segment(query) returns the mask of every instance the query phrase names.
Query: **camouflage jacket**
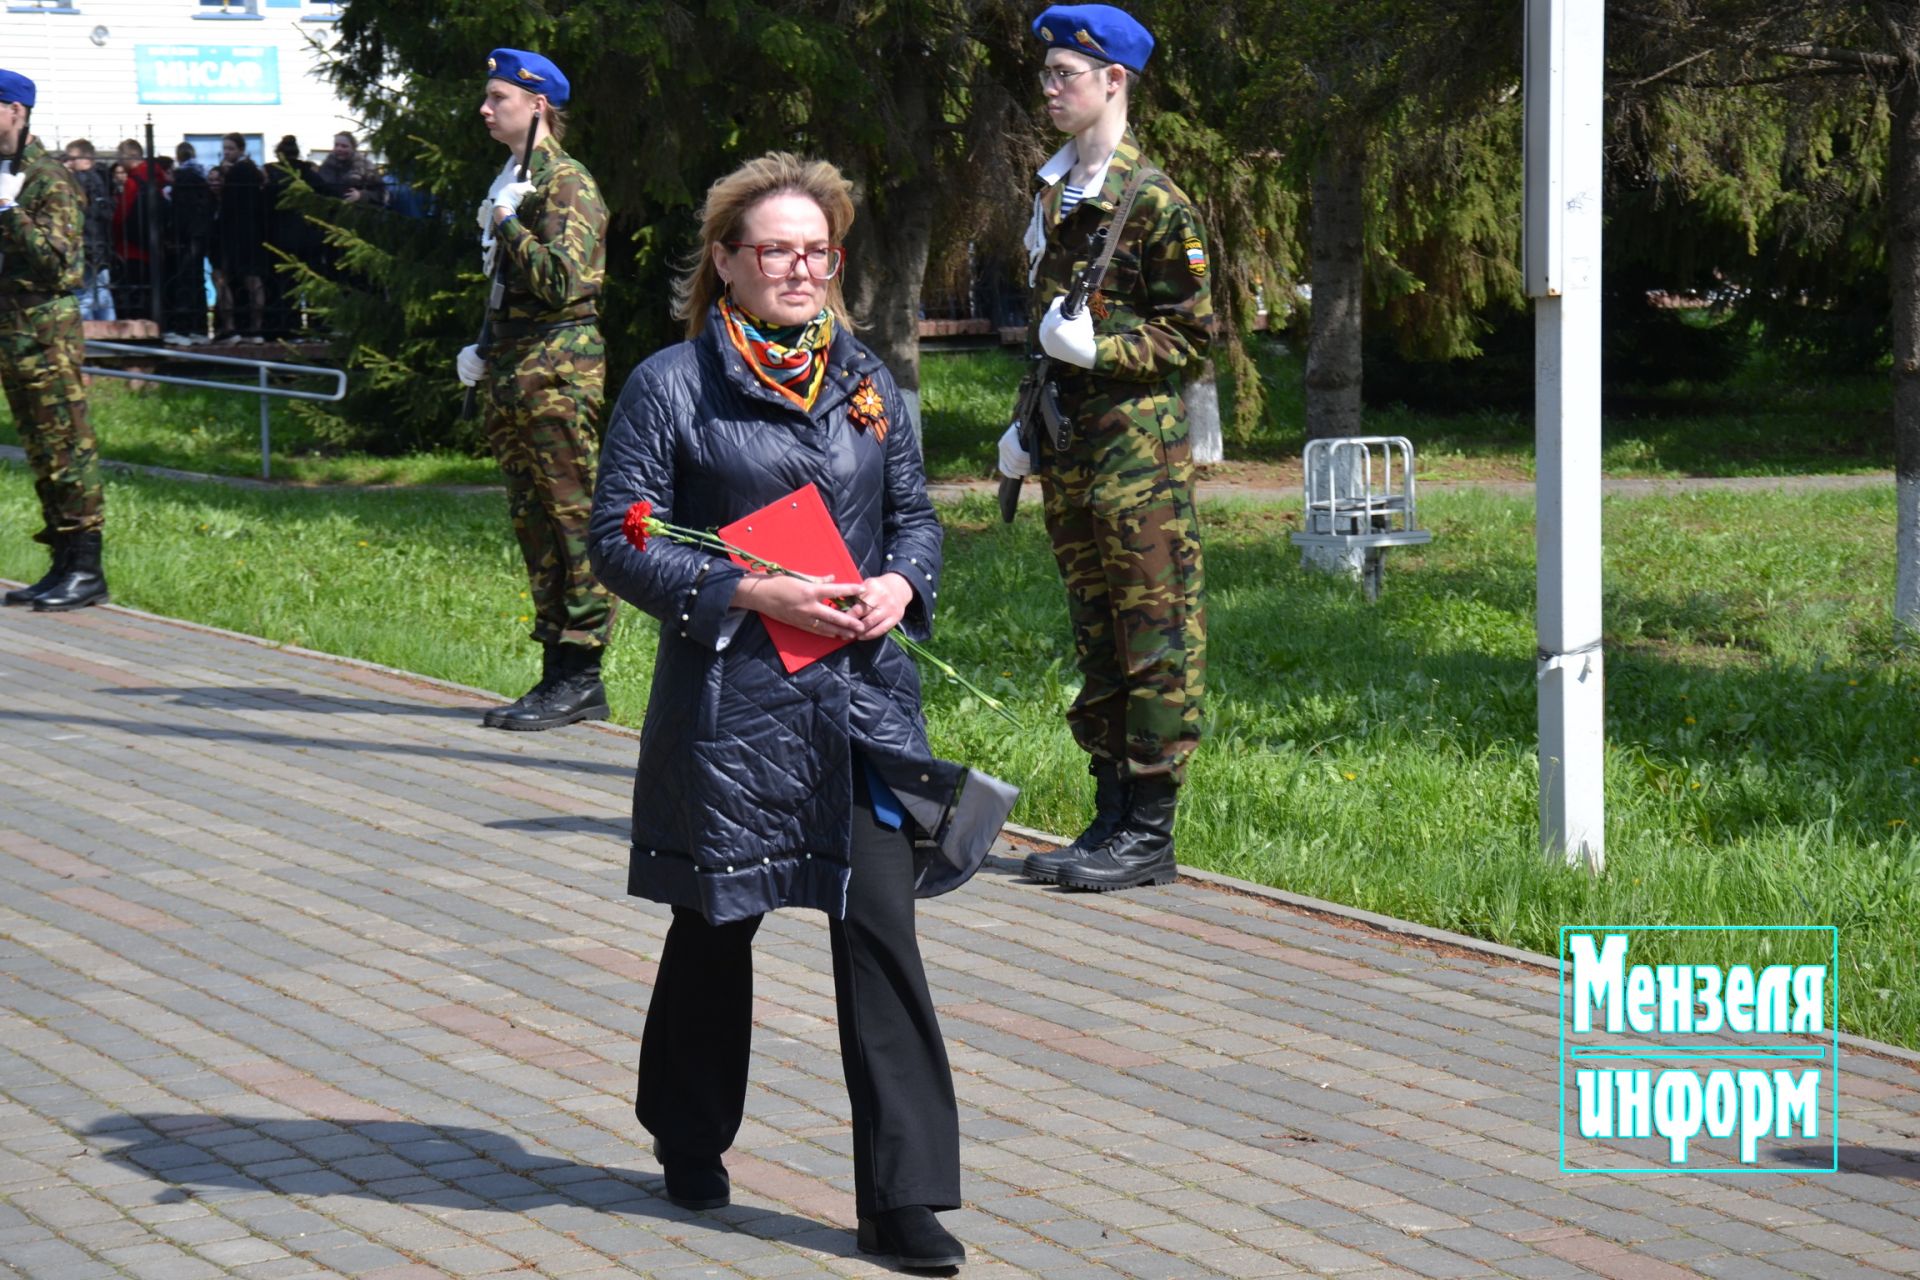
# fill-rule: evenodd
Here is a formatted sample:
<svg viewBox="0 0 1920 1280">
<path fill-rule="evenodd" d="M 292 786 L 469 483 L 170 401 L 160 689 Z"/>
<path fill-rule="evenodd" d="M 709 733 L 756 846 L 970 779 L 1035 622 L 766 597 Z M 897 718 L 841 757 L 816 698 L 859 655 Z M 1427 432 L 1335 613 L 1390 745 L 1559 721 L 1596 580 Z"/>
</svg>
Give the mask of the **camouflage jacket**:
<svg viewBox="0 0 1920 1280">
<path fill-rule="evenodd" d="M 1067 292 L 1076 277 L 1097 254 L 1096 235 L 1115 210 L 1134 171 L 1143 165 L 1149 169 L 1101 285 L 1090 301 L 1096 336 L 1095 380 L 1140 383 L 1178 381 L 1186 368 L 1204 360 L 1214 331 L 1207 251 L 1201 221 L 1185 193 L 1143 156 L 1130 129 L 1111 157 L 1099 190 L 1087 194 L 1064 219 L 1059 213 L 1065 175 L 1074 157 L 1071 141 L 1039 172 L 1045 184 L 1036 196 L 1027 242 L 1030 259 L 1029 332 L 1031 350 L 1039 352 L 1038 325 L 1053 300 Z"/>
<path fill-rule="evenodd" d="M 15 208 L 0 214 L 0 305 L 20 294 L 67 294 L 81 285 L 85 266 L 85 212 L 81 193 L 58 160 L 36 141 L 30 141 L 22 158 L 26 179 Z"/>
<path fill-rule="evenodd" d="M 549 135 L 543 135 L 534 149 L 530 177 L 537 189 L 522 201 L 516 216 L 496 225 L 493 235 L 507 256 L 505 299 L 496 320 L 545 323 L 594 315 L 604 283 L 606 255 L 604 240 L 608 214 L 592 176 Z"/>
</svg>

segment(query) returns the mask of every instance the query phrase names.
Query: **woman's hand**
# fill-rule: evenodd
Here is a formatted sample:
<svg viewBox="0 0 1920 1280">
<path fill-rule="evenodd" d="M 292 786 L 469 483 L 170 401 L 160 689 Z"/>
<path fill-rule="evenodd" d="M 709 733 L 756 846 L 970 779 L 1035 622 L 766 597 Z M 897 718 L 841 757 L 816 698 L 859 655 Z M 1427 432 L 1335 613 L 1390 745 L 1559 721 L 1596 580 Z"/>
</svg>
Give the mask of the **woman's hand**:
<svg viewBox="0 0 1920 1280">
<path fill-rule="evenodd" d="M 877 577 L 867 579 L 862 585 L 858 601 L 851 610 L 851 615 L 861 623 L 861 628 L 856 634 L 857 639 L 866 640 L 880 638 L 900 623 L 913 599 L 913 588 L 905 577 L 897 573 L 886 573 Z"/>
<path fill-rule="evenodd" d="M 731 603 L 736 607 L 751 609 L 782 622 L 824 636 L 849 639 L 860 638 L 865 622 L 860 603 L 846 611 L 836 608 L 833 602 L 855 594 L 853 584 L 820 582 L 796 575 L 750 573 L 739 581 Z"/>
</svg>

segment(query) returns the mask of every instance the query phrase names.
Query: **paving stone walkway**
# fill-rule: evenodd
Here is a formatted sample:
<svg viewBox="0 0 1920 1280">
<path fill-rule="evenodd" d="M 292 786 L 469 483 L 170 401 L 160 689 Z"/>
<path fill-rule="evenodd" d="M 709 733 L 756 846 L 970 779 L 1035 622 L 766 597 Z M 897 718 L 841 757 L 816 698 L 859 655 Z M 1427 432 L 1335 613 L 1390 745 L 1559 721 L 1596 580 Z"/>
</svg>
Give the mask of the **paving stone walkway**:
<svg viewBox="0 0 1920 1280">
<path fill-rule="evenodd" d="M 695 1214 L 670 1206 L 631 1111 L 632 1073 L 664 912 L 622 896 L 632 738 L 587 726 L 523 737 L 481 729 L 474 694 L 104 608 L 58 617 L 0 610 L 0 1276 L 145 1278 L 766 1277 L 884 1274 L 854 1249 L 850 1160 L 823 919 L 777 915 L 761 930 L 754 1076 L 728 1210 Z M 972 1251 L 966 1277 L 1426 1276 L 1824 1278 L 1920 1273 L 1920 1079 L 1910 1062 L 1846 1055 L 1840 1174 L 1614 1177 L 1559 1173 L 1554 973 L 1396 936 L 1198 883 L 1097 898 L 1023 884 L 1004 857 L 963 891 L 924 905 L 923 939 L 963 1102 L 967 1207 L 946 1219 Z"/>
</svg>

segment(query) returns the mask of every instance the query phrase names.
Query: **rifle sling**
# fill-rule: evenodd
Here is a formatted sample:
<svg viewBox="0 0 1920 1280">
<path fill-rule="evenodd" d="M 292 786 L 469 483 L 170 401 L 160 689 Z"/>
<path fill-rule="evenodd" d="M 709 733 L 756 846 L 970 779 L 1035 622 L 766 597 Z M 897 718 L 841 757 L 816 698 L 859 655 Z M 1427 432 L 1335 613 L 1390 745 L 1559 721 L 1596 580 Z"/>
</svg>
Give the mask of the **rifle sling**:
<svg viewBox="0 0 1920 1280">
<path fill-rule="evenodd" d="M 1149 167 L 1142 163 L 1133 172 L 1113 213 L 1105 225 L 1104 242 L 1102 252 L 1091 268 L 1091 283 L 1089 297 L 1099 289 L 1118 244 L 1118 240 L 1149 172 Z"/>
<path fill-rule="evenodd" d="M 1149 172 L 1149 167 L 1141 163 L 1132 173 L 1119 201 L 1104 226 L 1102 250 L 1083 278 L 1088 281 L 1087 298 L 1089 306 L 1094 293 L 1098 291 L 1117 248 L 1119 238 Z M 1071 418 L 1060 416 L 1056 400 L 1049 393 L 1052 387 L 1055 361 L 1049 358 L 1041 368 L 1034 401 L 1035 408 L 1044 404 L 1054 409 L 1054 416 L 1059 417 L 1058 429 L 1050 443 L 1058 450 L 1064 450 L 1071 437 Z M 1036 443 L 1048 433 L 1035 430 L 1032 435 Z"/>
</svg>

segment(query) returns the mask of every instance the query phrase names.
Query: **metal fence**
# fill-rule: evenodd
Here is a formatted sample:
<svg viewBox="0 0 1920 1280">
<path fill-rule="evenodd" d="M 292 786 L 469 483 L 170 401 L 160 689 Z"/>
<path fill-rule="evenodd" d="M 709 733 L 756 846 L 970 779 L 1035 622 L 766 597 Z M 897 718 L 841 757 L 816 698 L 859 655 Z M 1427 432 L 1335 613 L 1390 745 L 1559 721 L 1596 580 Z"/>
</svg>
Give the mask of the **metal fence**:
<svg viewBox="0 0 1920 1280">
<path fill-rule="evenodd" d="M 206 378 L 195 378 L 86 364 L 83 374 L 252 395 L 258 397 L 260 421 L 261 478 L 270 479 L 271 422 L 270 407 L 272 398 L 338 403 L 345 396 L 347 385 L 346 371 L 323 366 L 307 365 L 91 340 L 86 343 L 87 355 L 130 356 L 174 362 L 184 361 L 254 370 L 258 379 L 256 385 Z M 332 378 L 334 385 L 330 392 L 308 391 L 270 385 L 269 377 L 275 374 L 294 377 Z"/>
</svg>

